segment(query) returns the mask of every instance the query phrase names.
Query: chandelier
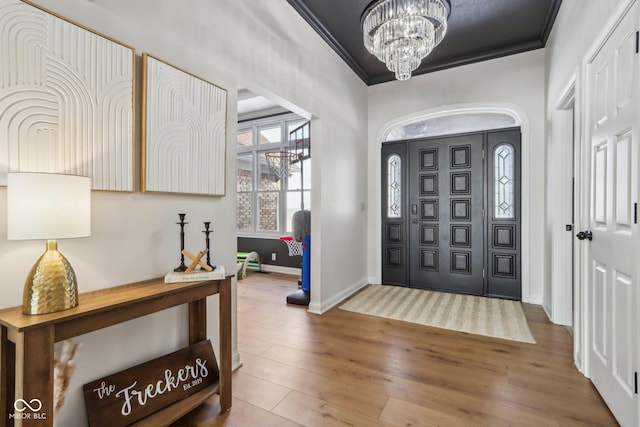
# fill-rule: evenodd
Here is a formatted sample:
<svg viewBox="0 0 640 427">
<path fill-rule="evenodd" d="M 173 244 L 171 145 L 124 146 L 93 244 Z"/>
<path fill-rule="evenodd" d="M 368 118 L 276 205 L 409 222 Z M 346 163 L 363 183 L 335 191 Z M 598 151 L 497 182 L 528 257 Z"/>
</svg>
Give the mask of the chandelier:
<svg viewBox="0 0 640 427">
<path fill-rule="evenodd" d="M 362 14 L 361 23 L 364 40 L 364 44 L 368 51 L 384 62 L 390 71 L 394 72 L 398 80 L 407 80 L 425 57 L 441 42 L 445 35 L 447 28 L 447 20 L 450 10 L 449 0 L 376 0 L 369 5 Z"/>
</svg>

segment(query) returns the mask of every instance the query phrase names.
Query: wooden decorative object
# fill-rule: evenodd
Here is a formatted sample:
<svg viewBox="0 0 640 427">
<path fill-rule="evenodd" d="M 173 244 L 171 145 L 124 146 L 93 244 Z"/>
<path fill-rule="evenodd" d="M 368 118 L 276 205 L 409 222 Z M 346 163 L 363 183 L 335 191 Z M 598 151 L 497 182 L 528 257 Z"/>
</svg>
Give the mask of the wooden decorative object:
<svg viewBox="0 0 640 427">
<path fill-rule="evenodd" d="M 4 64 L 0 76 L 0 97 L 3 101 L 2 119 L 0 123 L 0 185 L 6 185 L 7 172 L 35 172 L 62 173 L 92 177 L 92 190 L 133 191 L 134 78 L 135 58 L 134 49 L 24 1 L 8 0 L 0 4 L 0 63 Z"/>
<path fill-rule="evenodd" d="M 214 269 L 203 261 L 201 259 L 204 255 L 208 253 L 208 249 L 203 249 L 205 250 L 200 251 L 197 256 L 193 255 L 186 250 L 182 250 L 182 254 L 188 258 L 192 260 L 192 262 L 185 272 L 185 273 L 189 273 L 194 270 L 194 269 L 199 264 L 203 270 L 210 271 Z"/>
<path fill-rule="evenodd" d="M 165 62 L 144 53 L 143 58 L 142 138 L 142 149 L 141 186 L 143 192 L 158 192 L 221 196 L 225 194 L 226 136 L 226 123 L 227 91 Z"/>
<path fill-rule="evenodd" d="M 84 385 L 84 395 L 89 423 L 90 427 L 116 427 L 127 426 L 197 392 L 217 384 L 219 377 L 218 366 L 210 340 L 206 340 L 169 354 Z"/>
</svg>

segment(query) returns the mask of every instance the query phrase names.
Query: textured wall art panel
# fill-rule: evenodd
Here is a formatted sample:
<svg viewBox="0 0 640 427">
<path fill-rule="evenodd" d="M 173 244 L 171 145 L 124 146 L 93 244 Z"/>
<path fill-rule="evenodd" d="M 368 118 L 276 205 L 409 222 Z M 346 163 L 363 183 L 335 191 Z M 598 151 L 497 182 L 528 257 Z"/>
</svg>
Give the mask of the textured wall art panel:
<svg viewBox="0 0 640 427">
<path fill-rule="evenodd" d="M 6 185 L 6 174 L 12 171 L 66 173 L 91 177 L 93 190 L 133 191 L 133 94 L 134 50 L 28 4 L 15 0 L 0 0 L 0 185 Z"/>
<path fill-rule="evenodd" d="M 144 119 L 143 128 L 143 191 L 211 195 L 225 195 L 226 106 L 227 100 L 227 91 L 144 53 L 143 57 L 145 82 L 143 100 Z"/>
</svg>

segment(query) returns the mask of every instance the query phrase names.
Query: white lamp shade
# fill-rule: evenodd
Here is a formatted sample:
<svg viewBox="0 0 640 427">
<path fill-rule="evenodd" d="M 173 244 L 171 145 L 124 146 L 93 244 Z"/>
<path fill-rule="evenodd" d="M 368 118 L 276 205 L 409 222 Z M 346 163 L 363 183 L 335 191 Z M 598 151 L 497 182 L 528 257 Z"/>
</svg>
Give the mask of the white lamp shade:
<svg viewBox="0 0 640 427">
<path fill-rule="evenodd" d="M 7 214 L 8 221 L 7 236 L 9 240 L 19 240 L 40 239 L 54 240 L 68 238 L 86 237 L 90 235 L 91 225 L 91 183 L 90 178 L 81 176 L 41 173 L 8 173 L 7 178 Z"/>
</svg>

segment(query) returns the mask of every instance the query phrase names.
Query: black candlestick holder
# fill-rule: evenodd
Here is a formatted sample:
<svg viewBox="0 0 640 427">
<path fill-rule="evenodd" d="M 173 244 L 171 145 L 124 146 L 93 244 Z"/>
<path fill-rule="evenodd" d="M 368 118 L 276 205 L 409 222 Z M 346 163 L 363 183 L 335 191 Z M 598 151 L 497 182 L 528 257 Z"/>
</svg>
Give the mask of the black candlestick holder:
<svg viewBox="0 0 640 427">
<path fill-rule="evenodd" d="M 214 270 L 215 270 L 217 266 L 216 265 L 212 265 L 210 261 L 210 240 L 209 236 L 212 231 L 208 228 L 210 228 L 210 222 L 204 222 L 204 225 L 205 229 L 203 232 L 205 235 L 205 242 L 207 251 L 206 256 L 206 264 Z"/>
<path fill-rule="evenodd" d="M 185 235 L 184 230 L 184 226 L 189 223 L 184 221 L 186 214 L 182 213 L 178 214 L 181 222 L 175 224 L 180 225 L 180 237 L 181 249 L 180 247 L 181 262 L 179 266 L 174 269 L 175 272 L 183 272 L 187 270 L 187 266 L 185 264 L 185 257 L 183 253 L 185 247 L 184 238 Z"/>
</svg>

